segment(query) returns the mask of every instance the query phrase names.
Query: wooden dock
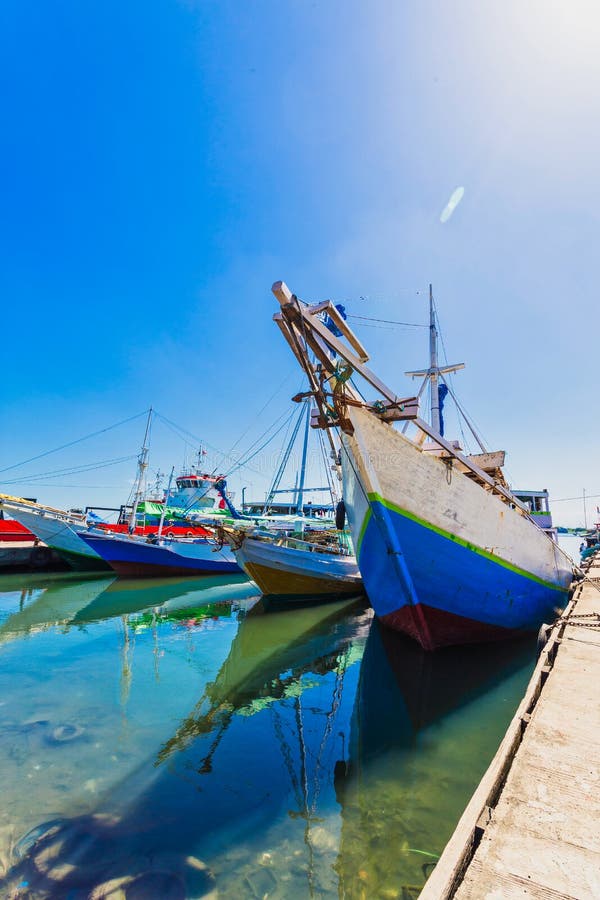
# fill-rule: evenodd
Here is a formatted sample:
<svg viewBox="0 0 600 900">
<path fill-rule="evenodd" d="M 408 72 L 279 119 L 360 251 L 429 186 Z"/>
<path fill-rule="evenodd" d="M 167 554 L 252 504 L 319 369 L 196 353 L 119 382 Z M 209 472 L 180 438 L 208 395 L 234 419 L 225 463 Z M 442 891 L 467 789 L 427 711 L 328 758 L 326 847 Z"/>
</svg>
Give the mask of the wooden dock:
<svg viewBox="0 0 600 900">
<path fill-rule="evenodd" d="M 459 822 L 434 871 L 420 895 L 421 900 L 445 900 L 452 897 L 471 900 L 509 900 L 513 898 L 542 898 L 546 900 L 600 898 L 600 626 L 600 554 L 596 554 L 586 569 L 587 579 L 577 584 L 562 618 L 552 630 L 538 661 L 526 693 L 493 760 Z"/>
</svg>

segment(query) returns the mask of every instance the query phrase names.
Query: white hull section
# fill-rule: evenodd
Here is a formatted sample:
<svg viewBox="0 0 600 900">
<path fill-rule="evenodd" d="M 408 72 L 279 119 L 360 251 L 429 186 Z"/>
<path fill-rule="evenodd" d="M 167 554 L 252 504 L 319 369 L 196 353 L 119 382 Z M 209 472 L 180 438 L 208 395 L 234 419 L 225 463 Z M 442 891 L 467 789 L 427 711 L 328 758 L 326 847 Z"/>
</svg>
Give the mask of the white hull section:
<svg viewBox="0 0 600 900">
<path fill-rule="evenodd" d="M 573 572 L 562 551 L 537 525 L 441 459 L 424 452 L 401 434 L 366 411 L 349 407 L 348 414 L 354 427 L 353 436 L 343 435 L 342 461 L 344 476 L 344 496 L 355 547 L 360 548 L 361 533 L 370 501 L 375 495 L 431 529 L 459 539 L 461 544 L 469 545 L 551 584 L 568 586 Z"/>
<path fill-rule="evenodd" d="M 47 513 L 43 514 L 32 510 L 17 508 L 10 508 L 11 515 L 47 545 L 59 553 L 70 554 L 84 558 L 101 561 L 101 557 L 79 538 L 77 531 L 87 531 L 86 526 L 73 524 Z"/>
</svg>

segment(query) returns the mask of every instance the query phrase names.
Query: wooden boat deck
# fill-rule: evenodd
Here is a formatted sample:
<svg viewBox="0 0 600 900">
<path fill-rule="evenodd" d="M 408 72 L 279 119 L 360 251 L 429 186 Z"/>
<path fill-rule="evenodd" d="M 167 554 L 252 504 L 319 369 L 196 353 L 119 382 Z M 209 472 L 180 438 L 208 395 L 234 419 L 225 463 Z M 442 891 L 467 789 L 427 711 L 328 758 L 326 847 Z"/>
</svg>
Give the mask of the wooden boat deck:
<svg viewBox="0 0 600 900">
<path fill-rule="evenodd" d="M 600 628 L 592 625 L 600 620 L 600 554 L 595 554 L 586 573 L 591 580 L 578 584 L 561 622 L 555 626 L 537 664 L 525 696 L 490 767 L 483 778 L 421 895 L 421 900 L 438 900 L 454 897 L 466 900 L 525 898 L 600 898 Z"/>
</svg>

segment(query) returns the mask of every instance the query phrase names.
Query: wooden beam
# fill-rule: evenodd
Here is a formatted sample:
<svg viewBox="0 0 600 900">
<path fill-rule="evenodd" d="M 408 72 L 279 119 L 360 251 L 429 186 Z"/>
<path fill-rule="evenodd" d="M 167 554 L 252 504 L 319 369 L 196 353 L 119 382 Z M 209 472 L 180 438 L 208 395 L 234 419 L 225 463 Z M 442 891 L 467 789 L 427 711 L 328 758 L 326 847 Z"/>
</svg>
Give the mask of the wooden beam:
<svg viewBox="0 0 600 900">
<path fill-rule="evenodd" d="M 369 359 L 368 353 L 332 301 L 328 300 L 311 306 L 301 304 L 310 316 L 315 316 L 326 312 L 330 318 L 342 333 L 363 363 Z M 272 291 L 282 306 L 295 302 L 300 307 L 301 302 L 290 290 L 284 282 L 278 281 L 273 284 Z"/>
<path fill-rule="evenodd" d="M 281 308 L 283 316 L 293 321 L 297 318 L 304 323 L 304 327 L 297 325 L 298 331 L 302 334 L 315 353 L 315 336 L 320 338 L 337 355 L 349 363 L 356 372 L 389 401 L 393 404 L 402 403 L 402 398 L 400 398 L 364 365 L 363 361 L 316 318 L 312 317 L 308 311 L 308 307 L 304 306 L 297 299 L 295 301 L 284 303 Z M 330 358 L 327 362 L 321 360 L 331 374 L 335 373 L 335 362 Z M 280 301 L 287 294 L 277 293 L 274 286 L 273 291 Z M 309 335 L 312 329 L 315 335 Z M 275 285 L 282 285 L 280 281 Z"/>
</svg>

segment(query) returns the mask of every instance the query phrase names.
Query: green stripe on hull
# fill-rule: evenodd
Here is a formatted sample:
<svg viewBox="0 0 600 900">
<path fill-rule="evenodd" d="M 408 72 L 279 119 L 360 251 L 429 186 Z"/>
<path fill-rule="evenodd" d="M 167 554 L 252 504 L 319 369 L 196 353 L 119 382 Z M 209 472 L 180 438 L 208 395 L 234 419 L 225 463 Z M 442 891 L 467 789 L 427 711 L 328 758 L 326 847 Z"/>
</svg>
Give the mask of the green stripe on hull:
<svg viewBox="0 0 600 900">
<path fill-rule="evenodd" d="M 367 509 L 359 534 L 356 545 L 356 553 L 357 561 L 360 553 L 360 549 L 370 520 L 372 516 L 372 510 L 370 505 L 368 505 Z"/>
<path fill-rule="evenodd" d="M 92 556 L 87 554 L 74 552 L 53 546 L 51 548 L 66 561 L 71 568 L 77 571 L 113 571 L 108 563 L 98 556 Z"/>
<path fill-rule="evenodd" d="M 454 542 L 484 558 L 517 574 L 546 587 L 562 593 L 565 589 L 564 587 L 545 580 L 517 566 L 466 540 L 431 523 L 385 499 L 377 493 L 368 493 L 369 503 L 377 502 L 393 512 L 405 517 L 445 538 Z M 357 559 L 359 559 L 361 544 L 372 514 L 370 505 L 361 526 L 357 546 Z"/>
</svg>

